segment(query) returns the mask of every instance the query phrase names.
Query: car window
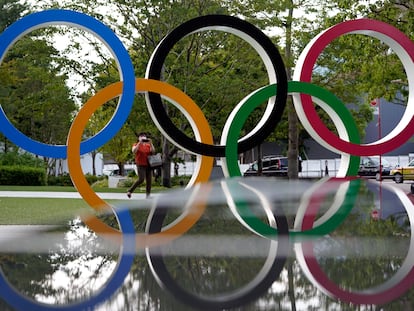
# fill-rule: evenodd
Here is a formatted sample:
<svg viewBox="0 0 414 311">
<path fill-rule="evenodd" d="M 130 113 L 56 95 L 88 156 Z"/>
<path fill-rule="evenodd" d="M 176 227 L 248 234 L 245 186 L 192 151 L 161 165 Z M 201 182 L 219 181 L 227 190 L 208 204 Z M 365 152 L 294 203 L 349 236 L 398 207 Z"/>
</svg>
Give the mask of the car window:
<svg viewBox="0 0 414 311">
<path fill-rule="evenodd" d="M 381 160 L 381 164 L 384 166 L 391 166 L 389 162 L 385 159 L 382 158 Z"/>
<path fill-rule="evenodd" d="M 361 161 L 361 165 L 366 166 L 368 165 L 369 161 L 369 159 L 367 158 L 362 158 Z"/>
<path fill-rule="evenodd" d="M 262 168 L 266 168 L 270 166 L 270 161 L 268 160 L 263 160 L 262 164 Z"/>
<path fill-rule="evenodd" d="M 379 159 L 373 158 L 368 158 L 368 166 L 379 166 Z"/>
<path fill-rule="evenodd" d="M 282 158 L 276 157 L 269 157 L 262 160 L 262 170 L 264 171 L 273 170 L 277 170 L 286 169 L 288 166 L 288 159 L 285 157 L 280 157 Z M 249 170 L 254 171 L 258 171 L 258 164 L 257 162 L 253 162 L 250 166 Z"/>
<path fill-rule="evenodd" d="M 366 166 L 372 166 L 370 167 L 378 166 L 380 165 L 380 161 L 379 158 L 362 158 L 361 161 L 361 165 Z M 390 164 L 386 159 L 382 158 L 381 159 L 381 164 L 383 167 L 390 166 Z M 414 167 L 414 163 L 413 161 L 413 165 Z"/>
</svg>

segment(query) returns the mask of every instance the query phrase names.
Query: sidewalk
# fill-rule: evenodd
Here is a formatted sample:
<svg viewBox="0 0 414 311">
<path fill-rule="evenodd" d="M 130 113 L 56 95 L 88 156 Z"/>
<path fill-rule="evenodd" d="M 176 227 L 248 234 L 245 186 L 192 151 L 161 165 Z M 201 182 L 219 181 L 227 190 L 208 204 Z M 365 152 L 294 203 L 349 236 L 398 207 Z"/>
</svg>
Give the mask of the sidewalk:
<svg viewBox="0 0 414 311">
<path fill-rule="evenodd" d="M 0 197 L 7 197 L 30 198 L 73 198 L 82 199 L 81 195 L 77 192 L 44 192 L 38 191 L 40 192 L 34 191 L 0 191 Z M 99 193 L 99 192 L 95 194 L 97 194 L 100 198 L 105 199 L 130 200 L 125 193 Z M 143 193 L 133 193 L 131 199 L 145 199 L 145 194 Z M 153 196 L 157 194 L 152 194 Z"/>
<path fill-rule="evenodd" d="M 0 197 L 32 198 L 71 198 L 82 199 L 81 195 L 77 192 L 54 192 L 32 191 L 0 191 Z M 96 194 L 103 200 L 109 199 L 122 200 L 129 201 L 127 200 L 138 200 L 145 199 L 145 193 L 133 193 L 131 199 L 127 197 L 126 193 L 109 193 L 97 192 Z M 405 192 L 405 193 L 410 194 L 412 181 L 407 181 L 401 184 L 397 184 L 392 180 L 383 180 L 382 182 L 378 182 L 374 179 L 370 179 L 370 181 L 379 183 L 393 187 L 399 188 Z M 160 195 L 162 193 L 151 193 L 151 197 L 155 197 Z"/>
</svg>

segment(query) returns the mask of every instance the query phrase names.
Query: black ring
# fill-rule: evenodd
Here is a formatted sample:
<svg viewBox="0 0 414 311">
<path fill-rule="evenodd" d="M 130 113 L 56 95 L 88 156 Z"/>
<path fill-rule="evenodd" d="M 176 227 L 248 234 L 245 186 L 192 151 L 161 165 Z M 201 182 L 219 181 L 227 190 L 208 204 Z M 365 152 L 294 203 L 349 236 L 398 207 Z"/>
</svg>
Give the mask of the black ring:
<svg viewBox="0 0 414 311">
<path fill-rule="evenodd" d="M 289 240 L 289 231 L 287 219 L 280 209 L 276 207 L 272 210 L 278 232 L 278 238 L 271 237 L 272 244 L 269 249 L 269 256 L 257 277 L 249 283 L 238 290 L 214 296 L 208 296 L 198 295 L 187 291 L 178 284 L 171 275 L 164 263 L 161 246 L 146 248 L 147 259 L 156 280 L 161 287 L 167 290 L 177 299 L 200 310 L 219 310 L 243 306 L 256 300 L 266 293 L 273 283 L 278 279 L 285 264 L 290 247 Z M 169 210 L 168 203 L 158 204 L 152 211 L 148 219 L 146 231 L 149 234 L 157 233 L 161 231 L 163 226 L 163 222 Z M 276 256 L 273 258 L 270 252 L 275 252 Z M 271 249 L 276 246 L 276 251 Z M 259 274 L 264 274 L 260 277 L 259 278 Z"/>
<path fill-rule="evenodd" d="M 238 151 L 243 152 L 251 149 L 265 140 L 273 131 L 281 119 L 286 104 L 287 92 L 287 78 L 284 64 L 281 55 L 276 47 L 269 38 L 259 29 L 252 24 L 235 17 L 223 15 L 207 15 L 195 18 L 184 23 L 177 27 L 163 39 L 154 51 L 147 66 L 146 78 L 160 80 L 163 65 L 168 54 L 174 45 L 181 39 L 194 32 L 215 26 L 231 28 L 243 33 L 251 38 L 255 41 L 255 45 L 260 47 L 266 55 L 276 76 L 277 82 L 276 88 L 277 90 L 274 105 L 268 118 L 257 132 L 244 140 L 239 142 Z M 186 135 L 175 126 L 169 117 L 163 106 L 160 94 L 150 93 L 146 97 L 147 105 L 151 107 L 154 117 L 165 134 L 176 142 L 181 147 L 197 154 L 216 157 L 225 157 L 225 146 L 217 145 L 211 145 L 195 141 Z"/>
</svg>

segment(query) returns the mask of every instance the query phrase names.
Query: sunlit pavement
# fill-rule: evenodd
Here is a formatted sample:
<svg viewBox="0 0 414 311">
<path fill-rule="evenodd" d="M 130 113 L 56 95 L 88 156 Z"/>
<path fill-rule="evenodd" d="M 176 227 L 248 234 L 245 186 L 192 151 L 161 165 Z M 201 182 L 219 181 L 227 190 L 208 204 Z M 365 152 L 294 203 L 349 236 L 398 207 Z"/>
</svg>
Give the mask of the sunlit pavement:
<svg viewBox="0 0 414 311">
<path fill-rule="evenodd" d="M 0 197 L 4 197 L 27 198 L 71 198 L 82 199 L 81 195 L 77 192 L 47 192 L 25 191 L 0 191 Z M 103 199 L 129 200 L 140 199 L 145 199 L 145 193 L 133 193 L 131 199 L 128 199 L 126 193 L 97 193 L 98 196 Z M 151 194 L 151 196 L 156 196 L 159 194 Z"/>
</svg>

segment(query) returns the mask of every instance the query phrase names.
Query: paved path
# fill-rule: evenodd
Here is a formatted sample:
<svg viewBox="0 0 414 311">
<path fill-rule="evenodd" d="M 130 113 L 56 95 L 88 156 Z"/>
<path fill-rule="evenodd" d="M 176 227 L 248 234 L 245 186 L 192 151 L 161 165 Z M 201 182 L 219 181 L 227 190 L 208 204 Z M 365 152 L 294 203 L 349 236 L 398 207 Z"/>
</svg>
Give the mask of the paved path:
<svg viewBox="0 0 414 311">
<path fill-rule="evenodd" d="M 77 192 L 54 192 L 20 191 L 0 191 L 0 197 L 8 197 L 31 198 L 77 198 L 82 199 L 81 195 Z M 129 200 L 125 193 L 97 193 L 98 196 L 103 199 L 112 199 L 125 200 Z M 132 193 L 132 199 L 144 199 L 146 194 L 141 193 Z"/>
</svg>

